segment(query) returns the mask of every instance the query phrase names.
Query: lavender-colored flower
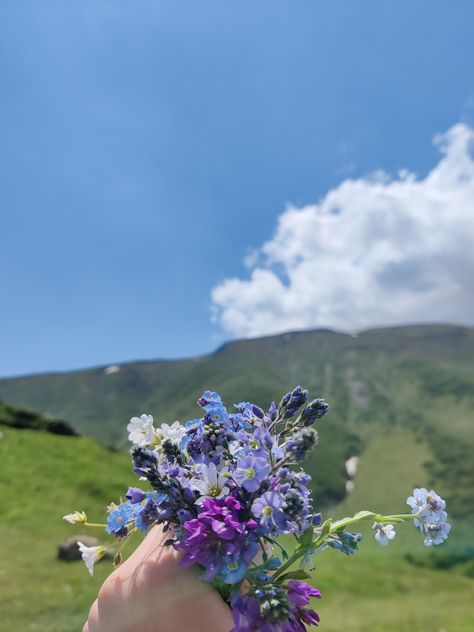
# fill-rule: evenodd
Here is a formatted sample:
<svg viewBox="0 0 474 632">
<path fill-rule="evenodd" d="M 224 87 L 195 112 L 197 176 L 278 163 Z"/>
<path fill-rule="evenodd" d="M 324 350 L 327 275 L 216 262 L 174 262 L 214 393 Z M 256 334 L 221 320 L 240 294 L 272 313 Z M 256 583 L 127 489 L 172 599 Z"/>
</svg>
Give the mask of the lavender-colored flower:
<svg viewBox="0 0 474 632">
<path fill-rule="evenodd" d="M 284 505 L 284 499 L 281 493 L 272 491 L 268 491 L 254 501 L 251 508 L 252 514 L 259 519 L 260 523 L 266 532 L 272 532 L 276 531 L 281 533 L 284 532 L 287 526 L 287 520 L 283 509 Z"/>
<path fill-rule="evenodd" d="M 378 522 L 374 522 L 373 527 L 375 534 L 375 539 L 379 544 L 384 545 L 388 545 L 391 540 L 395 537 L 396 533 L 392 524 L 386 524 Z"/>
<path fill-rule="evenodd" d="M 444 500 L 433 490 L 428 491 L 426 488 L 415 488 L 413 491 L 413 495 L 407 499 L 407 503 L 412 509 L 412 513 L 416 514 L 420 513 L 420 518 L 425 521 L 430 522 L 445 521 L 447 517 L 445 510 L 446 504 Z M 418 522 L 414 522 L 416 526 L 419 526 Z"/>
<path fill-rule="evenodd" d="M 438 545 L 448 538 L 449 533 L 451 529 L 451 525 L 446 522 L 439 521 L 434 523 L 424 523 L 424 524 L 421 530 L 425 536 L 424 543 L 427 546 Z"/>
<path fill-rule="evenodd" d="M 275 421 L 277 417 L 278 411 L 275 401 L 272 401 L 272 402 L 268 410 L 268 415 L 271 421 Z"/>
<path fill-rule="evenodd" d="M 247 456 L 241 459 L 237 463 L 236 469 L 232 473 L 233 478 L 246 490 L 251 493 L 256 492 L 259 488 L 261 484 L 268 476 L 270 472 L 270 463 L 264 458 Z"/>
<path fill-rule="evenodd" d="M 279 447 L 276 437 L 270 433 L 267 429 L 262 426 L 256 427 L 253 433 L 242 432 L 237 435 L 248 448 L 252 456 L 256 456 L 268 459 L 270 453 L 274 460 L 277 461 L 283 457 L 284 453 L 283 449 Z"/>
</svg>

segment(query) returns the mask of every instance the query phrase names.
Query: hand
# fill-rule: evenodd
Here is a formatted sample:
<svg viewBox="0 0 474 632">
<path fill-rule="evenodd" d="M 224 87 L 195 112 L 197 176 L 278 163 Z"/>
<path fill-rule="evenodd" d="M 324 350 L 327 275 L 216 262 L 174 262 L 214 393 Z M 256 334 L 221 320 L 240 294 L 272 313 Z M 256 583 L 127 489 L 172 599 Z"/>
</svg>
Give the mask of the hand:
<svg viewBox="0 0 474 632">
<path fill-rule="evenodd" d="M 91 609 L 83 632 L 227 632 L 234 628 L 230 609 L 217 592 L 200 577 L 196 569 L 179 567 L 179 554 L 170 547 L 164 547 L 163 542 L 168 538 L 159 527 L 154 527 L 133 554 L 108 577 L 100 589 L 98 597 Z"/>
</svg>

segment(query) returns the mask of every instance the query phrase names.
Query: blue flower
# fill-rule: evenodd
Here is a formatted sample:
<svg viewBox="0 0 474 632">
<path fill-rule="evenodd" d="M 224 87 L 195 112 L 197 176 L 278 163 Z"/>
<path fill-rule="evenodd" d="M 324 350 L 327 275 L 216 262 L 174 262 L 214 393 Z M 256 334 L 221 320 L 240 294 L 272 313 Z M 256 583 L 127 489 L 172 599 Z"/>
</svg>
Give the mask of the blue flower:
<svg viewBox="0 0 474 632">
<path fill-rule="evenodd" d="M 216 405 L 208 408 L 208 415 L 212 422 L 216 424 L 223 424 L 226 420 L 228 416 L 226 408 L 220 405 Z"/>
<path fill-rule="evenodd" d="M 112 510 L 108 515 L 106 531 L 110 534 L 121 535 L 121 536 L 126 534 L 126 526 L 129 521 L 132 520 L 136 510 L 134 506 L 129 502 L 120 504 L 117 509 Z"/>
<path fill-rule="evenodd" d="M 341 532 L 333 535 L 334 539 L 328 541 L 328 545 L 333 548 L 342 552 L 349 556 L 354 554 L 358 549 L 358 543 L 362 540 L 363 536 L 358 533 Z"/>
<path fill-rule="evenodd" d="M 185 423 L 185 427 L 187 431 L 199 431 L 203 429 L 204 424 L 202 419 L 198 418 L 197 419 L 193 419 L 188 421 Z"/>
<path fill-rule="evenodd" d="M 270 472 L 270 465 L 265 458 L 247 456 L 239 460 L 236 468 L 232 473 L 234 478 L 243 488 L 252 493 L 258 490 L 261 484 L 268 476 Z"/>
<path fill-rule="evenodd" d="M 203 394 L 198 400 L 198 405 L 207 410 L 208 406 L 213 405 L 221 405 L 222 401 L 220 395 L 217 393 L 212 391 L 206 390 Z"/>
<path fill-rule="evenodd" d="M 286 529 L 287 524 L 285 514 L 283 510 L 284 500 L 282 494 L 272 491 L 268 491 L 254 501 L 251 508 L 252 514 L 259 519 L 261 524 L 268 532 L 276 530 L 282 532 Z"/>
<path fill-rule="evenodd" d="M 242 559 L 237 559 L 226 563 L 220 574 L 224 582 L 228 584 L 234 584 L 238 583 L 243 580 L 246 574 L 248 566 Z"/>
</svg>

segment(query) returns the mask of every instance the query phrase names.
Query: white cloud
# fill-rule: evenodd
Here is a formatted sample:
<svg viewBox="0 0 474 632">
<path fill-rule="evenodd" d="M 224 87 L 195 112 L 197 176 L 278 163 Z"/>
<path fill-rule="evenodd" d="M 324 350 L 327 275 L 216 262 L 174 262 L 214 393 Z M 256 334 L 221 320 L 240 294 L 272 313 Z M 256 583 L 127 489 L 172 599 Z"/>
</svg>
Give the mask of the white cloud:
<svg viewBox="0 0 474 632">
<path fill-rule="evenodd" d="M 474 323 L 474 129 L 459 123 L 434 140 L 442 155 L 439 161 L 423 180 L 404 170 L 393 180 L 384 171 L 362 179 L 346 179 L 316 204 L 299 208 L 290 207 L 280 215 L 274 236 L 246 261 L 252 265 L 249 279 L 228 278 L 212 290 L 213 317 L 225 329 L 235 335 L 246 337 L 323 326 L 351 330 L 379 325 L 415 322 L 439 322 Z"/>
</svg>

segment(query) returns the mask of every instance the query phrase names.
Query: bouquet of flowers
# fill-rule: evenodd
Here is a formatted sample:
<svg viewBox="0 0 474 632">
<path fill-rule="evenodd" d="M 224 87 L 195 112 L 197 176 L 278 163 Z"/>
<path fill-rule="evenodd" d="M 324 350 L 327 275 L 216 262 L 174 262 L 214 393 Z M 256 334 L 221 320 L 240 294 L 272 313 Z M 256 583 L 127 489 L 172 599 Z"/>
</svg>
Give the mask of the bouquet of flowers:
<svg viewBox="0 0 474 632">
<path fill-rule="evenodd" d="M 376 541 L 384 546 L 395 537 L 394 525 L 410 521 L 420 530 L 426 546 L 443 543 L 450 530 L 444 502 L 433 490 L 415 489 L 407 501 L 412 512 L 404 514 L 384 515 L 365 510 L 341 520 L 324 519 L 314 508 L 309 485 L 311 478 L 299 466 L 318 443 L 318 435 L 313 426 L 328 412 L 328 405 L 320 398 L 308 402 L 308 391 L 298 386 L 284 396 L 278 405 L 273 402 L 267 412 L 251 402 L 234 403 L 234 411 L 227 410 L 217 392 L 206 391 L 198 401 L 204 415 L 183 424 L 176 422 L 155 428 L 150 414 L 132 418 L 128 426 L 133 469 L 149 489 L 128 488 L 125 502 L 109 505 L 106 532 L 116 537 L 115 565 L 120 563 L 122 549 L 132 533 L 139 530 L 145 533 L 153 525 L 160 524 L 170 537 L 164 543 L 180 552 L 182 566 L 196 565 L 202 572 L 203 581 L 211 582 L 231 607 L 235 625 L 232 632 L 304 632 L 307 625 L 318 625 L 320 619 L 309 600 L 321 597 L 321 592 L 303 580 L 309 579 L 313 556 L 329 547 L 351 556 L 356 551 L 362 536 L 352 528 L 363 521 L 371 521 Z M 88 547 L 80 544 L 82 556 L 91 574 L 95 563 L 106 554 L 106 546 Z M 89 525 L 86 514 L 77 511 L 64 517 L 69 523 Z M 277 538 L 292 533 L 295 542 L 285 547 Z"/>
</svg>

